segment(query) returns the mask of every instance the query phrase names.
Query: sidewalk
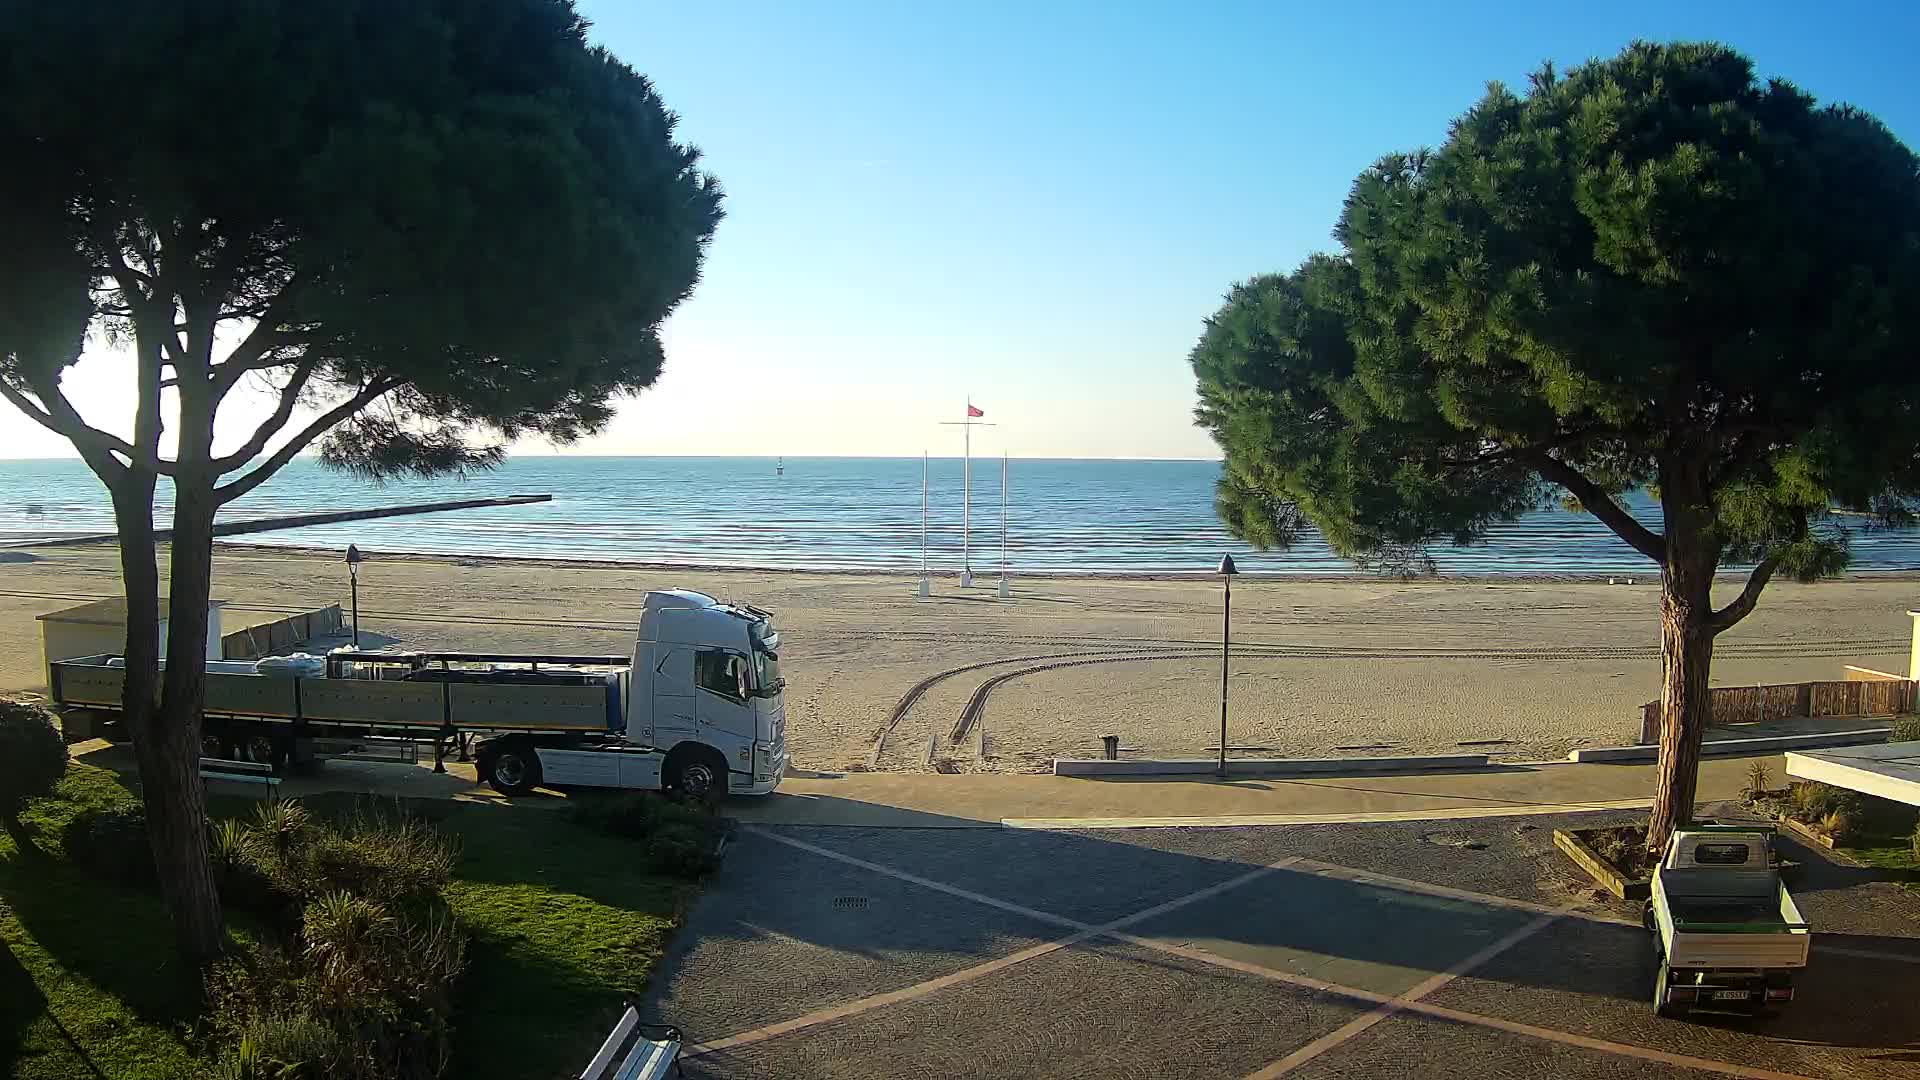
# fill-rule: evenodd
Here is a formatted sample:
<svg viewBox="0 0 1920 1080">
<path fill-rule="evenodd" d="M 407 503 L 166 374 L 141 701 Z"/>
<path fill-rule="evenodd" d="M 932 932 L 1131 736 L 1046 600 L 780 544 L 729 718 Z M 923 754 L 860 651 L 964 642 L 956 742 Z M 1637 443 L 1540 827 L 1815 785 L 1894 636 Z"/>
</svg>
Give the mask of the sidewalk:
<svg viewBox="0 0 1920 1080">
<path fill-rule="evenodd" d="M 1214 779 L 1210 778 L 1070 778 L 1041 774 L 791 773 L 772 796 L 728 799 L 723 812 L 744 822 L 757 824 L 973 828 L 1102 828 L 1189 825 L 1265 825 L 1462 818 L 1648 807 L 1654 790 L 1653 766 L 1567 762 L 1427 773 L 1344 777 Z M 281 797 L 301 797 L 325 791 L 352 791 L 411 798 L 438 798 L 554 809 L 564 806 L 564 796 L 505 799 L 477 780 L 472 766 L 448 761 L 445 774 L 434 774 L 426 761 L 418 765 L 330 760 L 313 776 L 288 776 L 278 791 Z M 1783 756 L 1709 759 L 1701 762 L 1697 802 L 1738 798 L 1752 760 L 1766 761 L 1776 783 L 1785 777 Z M 131 749 L 95 740 L 72 747 L 77 759 L 123 771 L 133 770 Z"/>
<path fill-rule="evenodd" d="M 743 821 L 767 824 L 920 827 L 1135 827 L 1157 825 L 1305 824 L 1317 821 L 1402 820 L 1564 812 L 1583 809 L 1628 809 L 1649 806 L 1655 786 L 1651 765 L 1578 764 L 1569 762 L 1450 772 L 1352 777 L 1212 779 L 1087 779 L 1028 774 L 806 773 L 789 775 L 771 797 L 730 802 L 726 812 Z M 1709 802 L 1738 797 L 1752 760 L 1766 761 L 1776 781 L 1785 776 L 1782 756 L 1708 760 L 1701 764 L 1697 801 Z"/>
</svg>

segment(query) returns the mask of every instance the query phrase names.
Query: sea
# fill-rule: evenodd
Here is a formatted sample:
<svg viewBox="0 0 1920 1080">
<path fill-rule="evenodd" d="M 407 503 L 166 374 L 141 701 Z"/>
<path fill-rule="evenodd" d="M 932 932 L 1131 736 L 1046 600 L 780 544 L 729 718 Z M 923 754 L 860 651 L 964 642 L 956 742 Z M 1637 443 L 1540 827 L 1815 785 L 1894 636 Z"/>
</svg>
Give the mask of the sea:
<svg viewBox="0 0 1920 1080">
<path fill-rule="evenodd" d="M 1289 550 L 1258 552 L 1232 539 L 1215 519 L 1211 499 L 1220 464 L 1209 461 L 1017 459 L 1007 462 L 1004 500 L 999 459 L 973 458 L 970 483 L 961 458 L 926 460 L 926 501 L 923 509 L 921 458 L 609 457 L 521 454 L 494 471 L 462 477 L 373 483 L 302 458 L 224 510 L 222 521 L 516 494 L 551 494 L 549 502 L 285 529 L 235 537 L 237 543 L 343 550 L 350 542 L 364 551 L 611 561 L 693 567 L 919 572 L 923 558 L 935 574 L 999 572 L 1073 574 L 1210 574 L 1227 552 L 1244 573 L 1276 575 L 1363 574 L 1309 531 Z M 1588 515 L 1553 507 L 1494 528 L 1483 544 L 1431 549 L 1437 571 L 1457 575 L 1651 575 L 1653 566 Z M 107 493 L 78 459 L 0 460 L 0 543 L 113 530 Z M 1920 570 L 1920 528 L 1851 527 L 1854 571 Z M 1658 526 L 1658 505 L 1642 493 L 1625 499 L 1634 516 Z M 171 498 L 163 486 L 157 501 L 161 527 Z"/>
</svg>

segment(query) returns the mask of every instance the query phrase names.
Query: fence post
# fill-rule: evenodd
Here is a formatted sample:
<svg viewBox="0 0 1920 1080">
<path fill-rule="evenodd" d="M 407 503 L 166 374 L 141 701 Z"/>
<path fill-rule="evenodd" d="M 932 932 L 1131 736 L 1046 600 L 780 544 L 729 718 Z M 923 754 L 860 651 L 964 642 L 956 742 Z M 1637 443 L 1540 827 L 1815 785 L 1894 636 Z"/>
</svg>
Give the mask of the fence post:
<svg viewBox="0 0 1920 1080">
<path fill-rule="evenodd" d="M 1640 741 L 1641 745 L 1653 745 L 1659 742 L 1662 709 L 1660 701 L 1656 700 L 1643 706 L 1643 717 Z"/>
</svg>

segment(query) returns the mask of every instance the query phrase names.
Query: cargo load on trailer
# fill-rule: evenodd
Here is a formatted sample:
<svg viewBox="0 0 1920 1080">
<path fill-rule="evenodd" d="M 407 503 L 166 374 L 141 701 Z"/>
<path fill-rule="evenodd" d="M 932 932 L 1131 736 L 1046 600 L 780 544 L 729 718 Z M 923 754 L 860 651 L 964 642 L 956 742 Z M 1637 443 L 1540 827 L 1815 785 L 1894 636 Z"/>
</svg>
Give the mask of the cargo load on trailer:
<svg viewBox="0 0 1920 1080">
<path fill-rule="evenodd" d="M 521 794 L 543 784 L 674 789 L 694 797 L 772 792 L 785 771 L 784 686 L 779 663 L 780 639 L 768 612 L 683 589 L 645 593 L 633 651 L 627 656 L 433 652 L 334 652 L 325 657 L 208 662 L 204 730 L 209 756 L 255 761 L 279 767 L 310 757 L 313 741 L 352 737 L 453 739 L 476 733 L 479 776 L 505 794 Z M 52 700 L 64 712 L 112 718 L 122 703 L 123 658 L 100 654 L 50 664 Z"/>
</svg>

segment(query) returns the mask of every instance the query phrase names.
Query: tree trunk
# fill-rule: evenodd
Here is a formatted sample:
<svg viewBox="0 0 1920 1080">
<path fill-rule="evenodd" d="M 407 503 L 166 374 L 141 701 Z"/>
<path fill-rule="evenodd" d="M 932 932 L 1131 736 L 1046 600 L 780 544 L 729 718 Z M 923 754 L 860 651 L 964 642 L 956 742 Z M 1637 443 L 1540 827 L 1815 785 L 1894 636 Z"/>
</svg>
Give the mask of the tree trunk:
<svg viewBox="0 0 1920 1080">
<path fill-rule="evenodd" d="M 122 709 L 135 751 L 157 880 L 183 954 L 205 960 L 219 951 L 223 938 L 220 912 L 207 855 L 203 791 L 198 771 L 199 729 L 197 706 L 191 725 L 183 725 L 160 708 L 162 693 L 159 666 L 159 583 L 152 516 L 155 475 L 147 471 L 130 468 L 110 489 L 114 503 L 126 603 L 125 676 Z M 204 638 L 207 610 L 203 592 L 197 622 Z M 171 619 L 177 619 L 183 604 L 176 589 L 172 598 Z M 169 643 L 179 640 L 180 624 L 172 620 Z M 167 673 L 170 677 L 179 667 L 170 656 Z M 190 670 L 203 671 L 204 659 L 190 666 Z M 179 567 L 176 541 L 175 572 Z"/>
<path fill-rule="evenodd" d="M 1711 721 L 1710 670 L 1713 647 L 1711 588 L 1718 555 L 1694 534 L 1669 527 L 1667 534 L 1669 550 L 1662 577 L 1662 673 L 1661 720 L 1655 796 L 1648 836 L 1649 851 L 1662 853 L 1673 831 L 1691 821 L 1703 737 Z"/>
<path fill-rule="evenodd" d="M 171 553 L 169 627 L 159 709 L 150 761 L 142 760 L 142 775 L 168 776 L 163 792 L 147 794 L 147 811 L 159 880 L 183 950 L 195 959 L 209 959 L 222 949 L 224 938 L 222 911 L 209 860 L 204 788 L 197 766 L 201 756 L 214 514 L 213 481 L 188 445 L 196 441 L 191 430 L 183 430 L 177 475 Z"/>
</svg>

